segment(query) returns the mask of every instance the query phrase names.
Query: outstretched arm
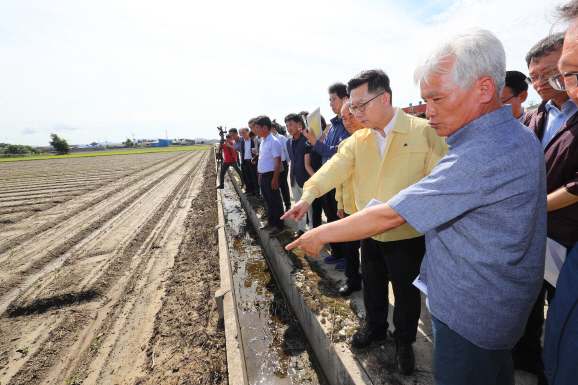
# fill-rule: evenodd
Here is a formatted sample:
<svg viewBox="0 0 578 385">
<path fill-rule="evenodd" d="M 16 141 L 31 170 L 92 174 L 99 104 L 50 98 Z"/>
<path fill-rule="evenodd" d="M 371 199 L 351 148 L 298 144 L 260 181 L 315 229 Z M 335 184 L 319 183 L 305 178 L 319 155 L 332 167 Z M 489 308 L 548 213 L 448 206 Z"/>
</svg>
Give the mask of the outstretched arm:
<svg viewBox="0 0 578 385">
<path fill-rule="evenodd" d="M 363 210 L 344 219 L 323 225 L 307 232 L 294 242 L 286 246 L 287 251 L 301 245 L 303 252 L 317 258 L 319 254 L 325 244 L 333 242 L 344 242 L 365 239 L 380 234 L 397 227 L 405 223 L 405 219 L 401 216 L 387 204 L 383 204 L 378 206 Z"/>
</svg>

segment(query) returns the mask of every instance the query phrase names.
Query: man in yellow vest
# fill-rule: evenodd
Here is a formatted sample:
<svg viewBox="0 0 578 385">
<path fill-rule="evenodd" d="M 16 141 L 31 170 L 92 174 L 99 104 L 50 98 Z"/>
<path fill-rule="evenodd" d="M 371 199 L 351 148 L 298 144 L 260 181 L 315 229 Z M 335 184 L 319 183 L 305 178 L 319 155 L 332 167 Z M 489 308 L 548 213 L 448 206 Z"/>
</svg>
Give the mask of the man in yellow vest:
<svg viewBox="0 0 578 385">
<path fill-rule="evenodd" d="M 300 219 L 315 198 L 340 185 L 348 178 L 352 176 L 356 208 L 361 211 L 373 198 L 385 203 L 396 194 L 427 176 L 447 151 L 446 143 L 425 120 L 407 115 L 399 108 L 392 107 L 392 93 L 388 76 L 382 70 L 371 70 L 362 72 L 349 81 L 348 86 L 352 103 L 350 110 L 361 124 L 367 128 L 356 132 L 343 146 L 305 185 L 302 199 L 283 218 L 290 216 L 295 220 Z M 420 267 L 425 251 L 425 238 L 408 223 L 389 231 L 361 241 L 361 250 L 364 299 L 367 315 L 365 327 L 352 336 L 350 343 L 354 348 L 366 348 L 373 342 L 386 340 L 388 327 L 389 285 L 391 281 L 395 298 L 393 322 L 395 328 L 393 335 L 396 341 L 396 360 L 398 372 L 411 375 L 416 364 L 412 344 L 416 339 L 417 328 L 421 310 L 421 298 L 419 290 L 412 284 L 420 271 Z"/>
</svg>

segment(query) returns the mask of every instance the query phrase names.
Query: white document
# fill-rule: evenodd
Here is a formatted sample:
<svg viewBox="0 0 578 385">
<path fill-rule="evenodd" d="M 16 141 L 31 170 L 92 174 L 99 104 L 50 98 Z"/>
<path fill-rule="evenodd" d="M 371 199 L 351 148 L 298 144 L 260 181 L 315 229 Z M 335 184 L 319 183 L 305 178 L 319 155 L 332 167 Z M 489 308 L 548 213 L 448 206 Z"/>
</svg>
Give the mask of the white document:
<svg viewBox="0 0 578 385">
<path fill-rule="evenodd" d="M 558 277 L 561 269 L 566 257 L 567 249 L 558 243 L 551 239 L 547 238 L 544 279 L 546 280 L 555 287 L 556 287 Z"/>
<path fill-rule="evenodd" d="M 420 276 L 419 274 L 413 282 L 414 287 L 415 286 L 427 296 L 428 294 L 428 290 L 426 285 L 425 282 L 424 282 L 420 280 Z"/>
<path fill-rule="evenodd" d="M 382 204 L 384 203 L 384 202 L 379 201 L 375 199 L 372 199 L 366 206 L 364 209 L 365 209 Z"/>
</svg>

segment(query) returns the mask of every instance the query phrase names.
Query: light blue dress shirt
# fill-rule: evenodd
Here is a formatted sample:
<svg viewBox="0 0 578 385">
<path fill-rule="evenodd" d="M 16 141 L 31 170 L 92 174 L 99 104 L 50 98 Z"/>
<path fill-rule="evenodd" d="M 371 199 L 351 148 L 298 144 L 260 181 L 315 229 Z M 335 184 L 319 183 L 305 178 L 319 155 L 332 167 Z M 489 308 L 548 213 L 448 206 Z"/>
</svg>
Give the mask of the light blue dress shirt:
<svg viewBox="0 0 578 385">
<path fill-rule="evenodd" d="M 278 133 L 274 134 L 274 135 L 279 141 L 281 145 L 283 150 L 281 158 L 282 158 L 282 161 L 286 161 L 290 164 L 290 159 L 287 148 L 287 139 L 285 136 L 281 135 Z"/>
<path fill-rule="evenodd" d="M 560 129 L 578 110 L 578 108 L 574 102 L 570 99 L 562 105 L 562 112 L 554 105 L 552 100 L 548 102 L 545 106 L 548 112 L 546 125 L 541 143 L 544 149 L 550 141 Z"/>
<path fill-rule="evenodd" d="M 427 286 L 430 312 L 451 329 L 479 347 L 494 350 L 511 348 L 523 334 L 526 322 L 543 282 L 546 242 L 546 175 L 543 151 L 535 134 L 513 118 L 511 106 L 507 105 L 470 122 L 446 139 L 450 149 L 428 176 L 399 193 L 387 202 L 391 207 L 426 238 L 426 253 L 421 267 L 420 278 Z"/>
</svg>

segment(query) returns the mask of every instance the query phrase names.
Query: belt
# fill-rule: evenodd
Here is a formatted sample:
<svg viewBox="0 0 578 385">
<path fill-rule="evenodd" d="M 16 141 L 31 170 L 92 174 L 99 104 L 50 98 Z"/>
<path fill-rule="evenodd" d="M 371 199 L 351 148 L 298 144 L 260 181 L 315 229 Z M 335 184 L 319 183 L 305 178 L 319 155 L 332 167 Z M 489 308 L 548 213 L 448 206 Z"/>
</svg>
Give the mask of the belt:
<svg viewBox="0 0 578 385">
<path fill-rule="evenodd" d="M 274 171 L 269 171 L 271 172 L 259 173 L 259 176 L 265 176 L 270 174 L 273 175 L 274 173 Z"/>
</svg>

